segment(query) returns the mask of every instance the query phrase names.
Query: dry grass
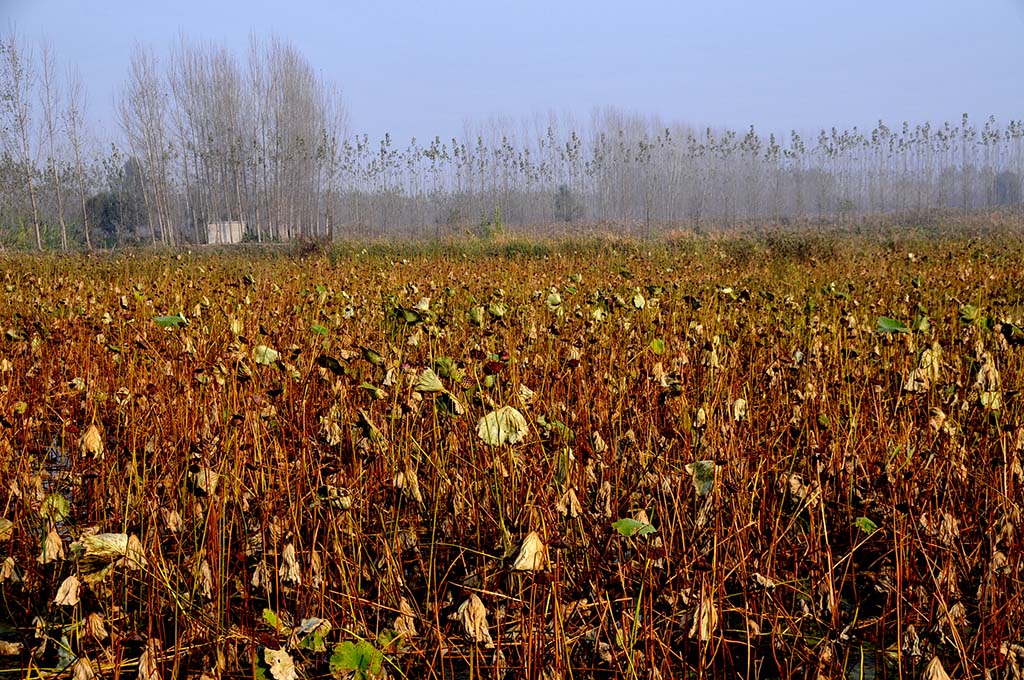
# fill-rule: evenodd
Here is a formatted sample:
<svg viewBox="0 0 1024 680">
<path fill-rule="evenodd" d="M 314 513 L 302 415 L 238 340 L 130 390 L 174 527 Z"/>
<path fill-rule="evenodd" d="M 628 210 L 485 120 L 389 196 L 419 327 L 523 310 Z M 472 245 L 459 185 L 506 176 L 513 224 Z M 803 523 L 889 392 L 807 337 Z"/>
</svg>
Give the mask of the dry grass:
<svg viewBox="0 0 1024 680">
<path fill-rule="evenodd" d="M 72 663 L 106 677 L 354 677 L 467 678 L 835 677 L 867 671 L 912 678 L 937 665 L 953 676 L 1015 677 L 1024 647 L 1019 551 L 1022 351 L 1011 331 L 1024 313 L 1024 251 L 1015 240 L 930 240 L 887 248 L 853 236 L 788 252 L 790 241 L 681 239 L 659 249 L 622 242 L 505 247 L 500 255 L 471 252 L 286 256 L 176 255 L 5 259 L 0 299 L 0 521 L 0 622 L 0 665 L 13 675 L 47 676 Z M 516 408 L 528 422 L 525 440 L 490 447 L 478 433 L 478 420 L 501 405 Z M 93 531 L 129 537 L 112 555 L 97 557 L 87 537 Z M 879 332 L 878 317 L 893 318 L 911 332 Z M 939 364 L 921 360 L 934 342 L 943 350 Z"/>
</svg>

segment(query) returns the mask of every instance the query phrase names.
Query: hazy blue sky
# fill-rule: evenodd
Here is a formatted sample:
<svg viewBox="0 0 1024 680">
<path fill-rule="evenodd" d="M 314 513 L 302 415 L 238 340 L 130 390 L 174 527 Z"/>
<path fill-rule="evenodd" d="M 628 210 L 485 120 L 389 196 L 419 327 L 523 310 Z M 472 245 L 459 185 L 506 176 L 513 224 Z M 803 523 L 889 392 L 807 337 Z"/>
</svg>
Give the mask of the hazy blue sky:
<svg viewBox="0 0 1024 680">
<path fill-rule="evenodd" d="M 112 96 L 125 74 L 132 44 L 138 40 L 165 52 L 181 30 L 191 37 L 216 40 L 244 52 L 250 32 L 279 35 L 292 41 L 323 74 L 341 84 L 351 114 L 352 130 L 378 137 L 388 130 L 398 140 L 460 134 L 465 120 L 479 120 L 495 114 L 516 118 L 549 111 L 571 112 L 584 121 L 595 107 L 609 106 L 699 125 L 809 130 L 821 126 L 872 125 L 880 116 L 888 122 L 957 120 L 963 111 L 979 118 L 993 114 L 1002 120 L 1024 117 L 1024 0 L 826 0 L 627 2 L 537 0 L 430 2 L 227 1 L 61 0 L 0 0 L 0 10 L 28 39 L 48 35 L 62 59 L 78 61 L 89 88 L 91 111 L 96 118 L 110 118 Z"/>
</svg>

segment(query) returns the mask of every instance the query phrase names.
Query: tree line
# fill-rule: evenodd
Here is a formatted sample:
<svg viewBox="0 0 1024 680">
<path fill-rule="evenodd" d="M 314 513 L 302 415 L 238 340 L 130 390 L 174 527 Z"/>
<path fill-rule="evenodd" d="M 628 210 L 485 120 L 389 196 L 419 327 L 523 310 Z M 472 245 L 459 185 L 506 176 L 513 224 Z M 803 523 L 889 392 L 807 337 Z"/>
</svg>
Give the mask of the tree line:
<svg viewBox="0 0 1024 680">
<path fill-rule="evenodd" d="M 892 126 L 880 121 L 872 129 L 823 129 L 813 135 L 693 127 L 607 109 L 583 123 L 568 116 L 548 115 L 517 121 L 494 119 L 467 126 L 460 136 L 399 144 L 387 133 L 380 141 L 350 132 L 347 106 L 336 84 L 322 77 L 294 45 L 278 38 L 251 38 L 245 54 L 182 36 L 164 54 L 143 46 L 135 47 L 112 114 L 119 127 L 114 139 L 101 139 L 89 121 L 86 91 L 76 67 L 61 68 L 49 43 L 31 44 L 11 29 L 0 43 L 0 245 L 39 248 L 109 247 L 129 243 L 205 243 L 210 222 L 244 222 L 246 239 L 263 242 L 308 238 L 485 232 L 504 226 L 594 223 L 649 231 L 666 226 L 811 217 L 842 219 L 862 214 L 1021 205 L 1024 170 L 1024 121 L 970 120 Z"/>
</svg>

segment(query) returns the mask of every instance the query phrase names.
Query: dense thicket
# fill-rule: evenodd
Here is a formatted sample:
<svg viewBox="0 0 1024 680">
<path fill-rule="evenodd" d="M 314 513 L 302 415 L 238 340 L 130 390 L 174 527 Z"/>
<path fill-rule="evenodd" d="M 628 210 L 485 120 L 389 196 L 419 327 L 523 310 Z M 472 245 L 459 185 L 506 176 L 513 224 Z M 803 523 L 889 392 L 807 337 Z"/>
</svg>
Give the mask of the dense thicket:
<svg viewBox="0 0 1024 680">
<path fill-rule="evenodd" d="M 830 129 L 811 134 L 703 129 L 605 110 L 584 123 L 554 115 L 527 121 L 493 120 L 467 128 L 460 137 L 399 143 L 389 135 L 378 141 L 348 132 L 347 108 L 336 85 L 323 79 L 295 47 L 278 39 L 252 39 L 247 55 L 183 38 L 164 55 L 139 46 L 133 54 L 116 107 L 119 137 L 102 143 L 88 132 L 84 90 L 73 69 L 60 78 L 50 48 L 35 49 L 12 32 L 0 43 L 0 95 L 2 110 L 0 173 L 0 243 L 35 247 L 143 242 L 204 242 L 210 221 L 244 221 L 248 237 L 258 241 L 419 232 L 437 234 L 559 222 L 615 223 L 648 230 L 667 224 L 804 217 L 848 218 L 858 214 L 952 208 L 962 210 L 1020 204 L 1024 171 L 1024 122 L 995 120 L 889 125 L 880 120 L 872 129 Z"/>
</svg>

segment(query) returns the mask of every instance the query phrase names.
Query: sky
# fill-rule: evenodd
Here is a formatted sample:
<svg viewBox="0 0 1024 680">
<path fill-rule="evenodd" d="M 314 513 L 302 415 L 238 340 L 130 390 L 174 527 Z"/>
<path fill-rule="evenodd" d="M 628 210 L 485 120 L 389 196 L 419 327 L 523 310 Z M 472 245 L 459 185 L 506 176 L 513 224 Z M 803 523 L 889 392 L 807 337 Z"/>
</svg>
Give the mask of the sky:
<svg viewBox="0 0 1024 680">
<path fill-rule="evenodd" d="M 341 86 L 349 113 L 351 131 L 379 139 L 387 131 L 397 140 L 460 137 L 466 123 L 498 117 L 520 121 L 553 111 L 587 121 L 594 110 L 610 107 L 672 123 L 779 131 L 874 125 L 880 118 L 889 123 L 958 121 L 964 111 L 979 120 L 992 114 L 1002 121 L 1024 118 L 1024 0 L 715 0 L 663 2 L 584 0 L 516 0 L 500 3 L 472 0 L 422 2 L 221 0 L 158 2 L 139 0 L 0 0 L 0 17 L 29 40 L 50 39 L 60 59 L 78 64 L 88 89 L 92 117 L 112 127 L 114 95 L 124 80 L 132 47 L 139 42 L 165 55 L 180 34 L 229 46 L 244 56 L 250 34 L 275 35 L 293 42 L 321 74 Z"/>
</svg>

